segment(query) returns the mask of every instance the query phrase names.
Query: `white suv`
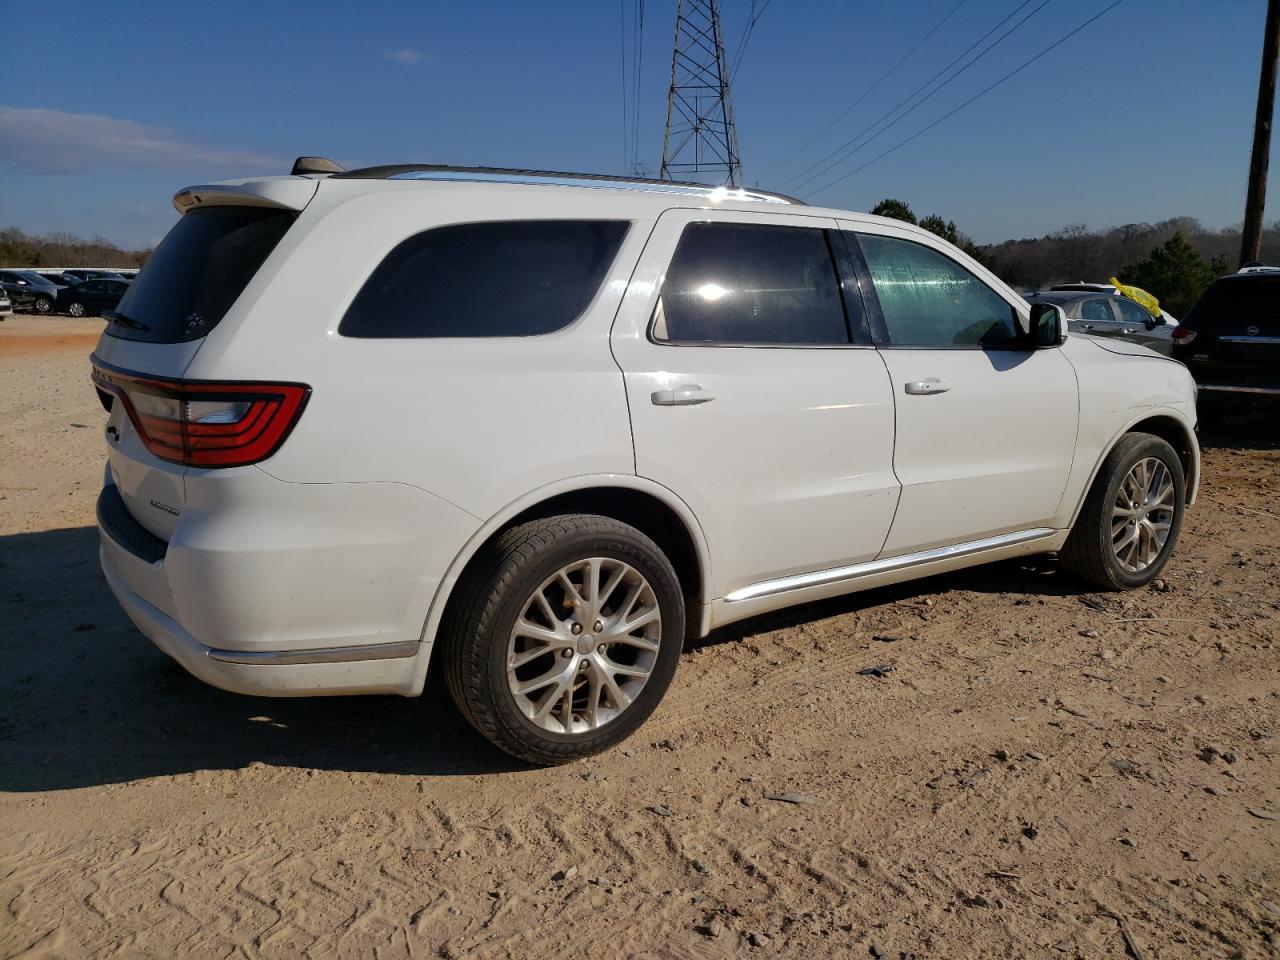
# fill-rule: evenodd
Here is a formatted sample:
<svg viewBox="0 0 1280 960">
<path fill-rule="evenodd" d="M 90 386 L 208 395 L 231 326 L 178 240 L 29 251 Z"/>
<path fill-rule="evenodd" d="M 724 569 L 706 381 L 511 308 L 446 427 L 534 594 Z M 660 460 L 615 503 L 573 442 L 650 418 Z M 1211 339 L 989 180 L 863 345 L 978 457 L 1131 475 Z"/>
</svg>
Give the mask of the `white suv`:
<svg viewBox="0 0 1280 960">
<path fill-rule="evenodd" d="M 1185 368 L 1137 345 L 1068 334 L 1056 306 L 1031 307 L 981 265 L 931 233 L 890 219 L 806 206 L 763 192 L 523 171 L 404 166 L 192 186 L 174 198 L 182 216 L 120 304 L 93 357 L 93 376 L 108 411 L 109 464 L 98 508 L 103 569 L 116 597 L 142 632 L 199 678 L 232 691 L 271 695 L 421 693 L 433 655 L 467 719 L 502 749 L 533 762 L 558 762 L 602 750 L 631 734 L 654 709 L 671 681 L 685 637 L 776 608 L 1010 557 L 1057 551 L 1067 569 L 1106 589 L 1141 587 L 1166 563 L 1199 478 L 1193 383 Z"/>
</svg>

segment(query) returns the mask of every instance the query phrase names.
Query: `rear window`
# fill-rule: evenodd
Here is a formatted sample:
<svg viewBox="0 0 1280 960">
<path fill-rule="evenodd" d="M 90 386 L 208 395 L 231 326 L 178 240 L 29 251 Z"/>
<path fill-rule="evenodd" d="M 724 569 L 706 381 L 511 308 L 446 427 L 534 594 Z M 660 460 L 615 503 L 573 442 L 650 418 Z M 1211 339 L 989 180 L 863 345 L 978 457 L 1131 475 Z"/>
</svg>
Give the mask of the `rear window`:
<svg viewBox="0 0 1280 960">
<path fill-rule="evenodd" d="M 1257 336 L 1280 336 L 1280 276 L 1247 276 L 1220 279 L 1211 285 L 1189 312 L 1184 322 L 1189 328 L 1205 333 L 1230 334 L 1247 334 L 1250 327 L 1257 327 Z"/>
<path fill-rule="evenodd" d="M 121 301 L 106 332 L 118 338 L 155 343 L 179 343 L 203 338 L 220 322 L 297 217 L 294 212 L 267 208 L 225 206 L 199 209 L 186 213 L 166 236 Z"/>
<path fill-rule="evenodd" d="M 619 221 L 512 221 L 463 224 L 437 228 L 415 235 L 396 246 L 377 267 L 356 296 L 339 325 L 339 333 L 347 337 L 376 338 L 511 337 L 543 334 L 564 328 L 580 316 L 594 298 L 618 250 L 629 224 Z"/>
</svg>

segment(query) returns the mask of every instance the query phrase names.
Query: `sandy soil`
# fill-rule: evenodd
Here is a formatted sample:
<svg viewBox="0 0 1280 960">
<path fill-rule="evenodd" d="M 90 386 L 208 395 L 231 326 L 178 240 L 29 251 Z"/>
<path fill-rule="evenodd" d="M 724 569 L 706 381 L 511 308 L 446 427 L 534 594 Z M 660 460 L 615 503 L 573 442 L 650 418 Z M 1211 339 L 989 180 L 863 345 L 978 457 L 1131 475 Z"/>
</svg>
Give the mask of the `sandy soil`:
<svg viewBox="0 0 1280 960">
<path fill-rule="evenodd" d="M 1280 655 L 1280 425 L 1259 416 L 1206 439 L 1205 485 L 1161 588 L 1123 596 L 1085 593 L 1048 559 L 1011 563 L 868 593 L 750 622 L 689 646 L 665 705 L 623 750 L 552 771 L 516 767 L 459 720 L 438 683 L 420 700 L 377 698 L 278 701 L 241 698 L 203 686 L 150 646 L 116 608 L 98 572 L 91 510 L 101 478 L 103 413 L 88 380 L 87 356 L 102 322 L 18 317 L 0 326 L 0 957 L 428 957 L 570 955 L 695 958 L 738 955 L 930 957 L 1269 957 L 1280 943 Z M 881 663 L 894 668 L 882 679 L 858 671 Z"/>
</svg>

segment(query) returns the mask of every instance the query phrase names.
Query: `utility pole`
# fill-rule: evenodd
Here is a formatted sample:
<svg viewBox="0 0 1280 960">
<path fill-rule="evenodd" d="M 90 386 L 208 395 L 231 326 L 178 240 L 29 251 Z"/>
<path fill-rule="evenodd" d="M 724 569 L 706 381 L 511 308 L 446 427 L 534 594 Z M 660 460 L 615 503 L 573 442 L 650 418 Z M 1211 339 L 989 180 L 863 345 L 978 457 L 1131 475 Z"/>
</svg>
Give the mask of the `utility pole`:
<svg viewBox="0 0 1280 960">
<path fill-rule="evenodd" d="M 729 73 L 727 68 L 717 0 L 678 0 L 671 84 L 669 92 L 660 178 L 669 180 L 692 178 L 695 174 L 722 173 L 729 187 L 742 184 L 741 158 L 732 114 Z"/>
<path fill-rule="evenodd" d="M 1247 194 L 1240 259 L 1242 264 L 1260 259 L 1262 225 L 1277 80 L 1277 61 L 1280 50 L 1280 0 L 1269 0 L 1266 22 Z"/>
</svg>

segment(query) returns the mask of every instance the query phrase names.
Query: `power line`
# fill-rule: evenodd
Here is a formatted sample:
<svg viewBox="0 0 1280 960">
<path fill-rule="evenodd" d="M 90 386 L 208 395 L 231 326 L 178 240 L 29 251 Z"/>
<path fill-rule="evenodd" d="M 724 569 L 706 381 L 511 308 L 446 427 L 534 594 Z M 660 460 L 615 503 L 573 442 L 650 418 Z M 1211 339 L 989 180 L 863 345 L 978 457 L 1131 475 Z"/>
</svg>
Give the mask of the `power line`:
<svg viewBox="0 0 1280 960">
<path fill-rule="evenodd" d="M 1122 3 L 1125 0 L 1115 0 L 1111 4 L 1041 51 L 970 98 L 918 131 L 854 169 L 817 188 L 813 193 L 819 193 L 845 180 L 908 144 L 973 103 L 1040 59 Z"/>
<path fill-rule="evenodd" d="M 633 0 L 635 13 L 634 45 L 634 91 L 632 99 L 632 151 L 630 172 L 634 172 L 639 163 L 640 107 L 642 80 L 644 17 L 644 0 Z"/>
<path fill-rule="evenodd" d="M 968 0 L 960 0 L 957 4 L 947 13 L 912 47 L 855 100 L 813 137 L 791 155 L 771 169 L 765 176 L 766 180 L 774 173 L 788 165 L 821 138 L 871 94 L 944 25 Z"/>
<path fill-rule="evenodd" d="M 629 136 L 628 107 L 628 76 L 626 56 L 626 33 L 625 0 L 619 0 L 620 28 L 620 55 L 622 82 L 622 122 L 624 165 L 623 170 L 625 174 L 630 155 L 628 140 Z"/>
<path fill-rule="evenodd" d="M 749 20 L 739 41 L 738 50 L 729 71 L 730 83 L 735 78 L 741 62 L 745 54 L 747 46 L 753 34 L 757 22 L 773 0 L 767 0 L 762 4 L 758 13 L 756 11 L 756 1 L 752 0 L 752 8 Z"/>
<path fill-rule="evenodd" d="M 1053 0 L 1043 0 L 1037 6 L 960 67 L 948 76 L 943 76 L 1034 0 L 1024 0 L 1018 6 L 934 75 L 853 137 L 788 181 L 794 190 L 802 188 L 841 164 L 900 122 L 972 67 Z M 895 117 L 893 115 L 942 77 L 943 80 Z M 894 118 L 878 130 L 874 130 L 890 117 Z"/>
<path fill-rule="evenodd" d="M 802 187 L 841 163 L 860 148 L 848 149 L 945 74 L 1034 0 L 1023 0 L 1012 11 L 930 78 L 857 134 L 786 182 L 789 184 L 797 183 Z M 911 112 L 977 62 L 1052 0 L 1042 0 L 1039 6 L 958 70 L 886 127 L 888 128 Z M 827 162 L 840 155 L 834 162 Z"/>
</svg>

